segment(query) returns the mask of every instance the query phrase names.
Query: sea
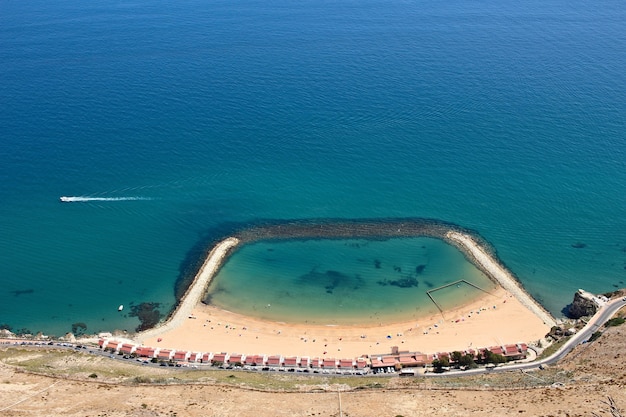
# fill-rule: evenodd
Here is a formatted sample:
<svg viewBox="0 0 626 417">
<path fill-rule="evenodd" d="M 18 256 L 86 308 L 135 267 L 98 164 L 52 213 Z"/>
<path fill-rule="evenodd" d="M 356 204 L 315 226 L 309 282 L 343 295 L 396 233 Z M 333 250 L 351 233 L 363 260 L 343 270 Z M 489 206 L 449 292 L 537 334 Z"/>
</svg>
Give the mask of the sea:
<svg viewBox="0 0 626 417">
<path fill-rule="evenodd" d="M 211 244 L 236 228 L 270 220 L 432 218 L 470 228 L 488 241 L 530 294 L 558 318 L 579 287 L 598 294 L 626 286 L 626 10 L 622 1 L 538 0 L 519 1 L 288 0 L 108 0 L 0 1 L 0 326 L 17 332 L 61 335 L 71 330 L 95 332 L 137 327 L 137 307 L 147 302 L 164 316 L 175 306 L 177 284 L 192 272 Z M 361 287 L 399 291 L 402 286 L 377 284 L 394 281 L 395 267 L 414 270 L 428 261 L 424 275 L 435 269 L 438 253 L 455 258 L 441 241 L 346 241 L 256 242 L 237 251 L 221 273 L 265 279 L 284 274 L 297 278 L 271 292 L 243 281 L 234 286 L 228 303 L 264 311 L 278 299 L 296 294 L 283 315 L 299 312 L 296 289 L 309 279 L 321 279 L 320 304 L 358 306 L 359 315 L 398 311 L 398 297 L 357 289 L 379 259 L 390 275 L 374 277 Z M 421 292 L 466 273 L 443 273 L 418 279 Z M 345 268 L 337 254 L 356 245 L 370 254 L 347 254 Z M 349 292 L 338 283 L 346 276 L 353 282 Z M 463 257 L 450 271 L 466 270 Z M 360 269 L 359 259 L 367 259 L 367 271 Z M 60 196 L 78 197 L 61 203 Z"/>
</svg>

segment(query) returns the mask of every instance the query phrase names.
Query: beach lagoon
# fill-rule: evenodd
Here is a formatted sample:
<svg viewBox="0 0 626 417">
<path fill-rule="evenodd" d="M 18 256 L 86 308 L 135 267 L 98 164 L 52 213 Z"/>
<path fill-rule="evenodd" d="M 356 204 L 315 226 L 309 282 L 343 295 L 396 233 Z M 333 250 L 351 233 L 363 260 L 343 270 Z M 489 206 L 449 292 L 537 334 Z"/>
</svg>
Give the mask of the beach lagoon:
<svg viewBox="0 0 626 417">
<path fill-rule="evenodd" d="M 247 244 L 232 255 L 214 278 L 205 297 L 205 303 L 226 310 L 267 320 L 291 323 L 304 323 L 320 325 L 356 325 L 405 321 L 439 313 L 439 308 L 454 309 L 476 300 L 488 292 L 495 290 L 496 285 L 457 249 L 440 239 L 424 237 L 381 240 L 365 239 L 327 239 L 311 240 L 263 241 Z"/>
</svg>

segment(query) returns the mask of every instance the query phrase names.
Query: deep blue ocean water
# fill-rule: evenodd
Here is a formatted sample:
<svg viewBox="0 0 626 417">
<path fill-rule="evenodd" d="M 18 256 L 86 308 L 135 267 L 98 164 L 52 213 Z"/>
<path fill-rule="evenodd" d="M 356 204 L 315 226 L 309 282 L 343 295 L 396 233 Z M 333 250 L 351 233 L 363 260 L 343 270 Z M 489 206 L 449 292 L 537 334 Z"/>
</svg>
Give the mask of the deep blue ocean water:
<svg viewBox="0 0 626 417">
<path fill-rule="evenodd" d="M 0 324 L 57 334 L 70 330 L 72 323 L 84 322 L 90 331 L 134 328 L 138 321 L 127 313 L 132 303 L 159 302 L 164 313 L 174 304 L 174 285 L 198 243 L 222 232 L 225 223 L 297 218 L 428 217 L 453 222 L 477 231 L 490 242 L 532 295 L 557 316 L 579 287 L 599 293 L 626 286 L 626 7 L 619 1 L 490 1 L 478 2 L 456 1 L 269 1 L 6 1 L 0 3 Z M 59 204 L 59 196 L 141 197 L 137 199 Z"/>
</svg>

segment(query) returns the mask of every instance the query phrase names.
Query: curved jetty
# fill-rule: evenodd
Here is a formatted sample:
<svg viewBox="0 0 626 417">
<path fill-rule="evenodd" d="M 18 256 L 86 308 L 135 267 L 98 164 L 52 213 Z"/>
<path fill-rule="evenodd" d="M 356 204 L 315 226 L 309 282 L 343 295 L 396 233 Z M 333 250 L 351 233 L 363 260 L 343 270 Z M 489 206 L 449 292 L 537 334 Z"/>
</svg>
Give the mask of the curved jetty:
<svg viewBox="0 0 626 417">
<path fill-rule="evenodd" d="M 181 299 L 176 309 L 166 322 L 152 329 L 142 332 L 137 335 L 137 339 L 144 339 L 158 335 L 178 326 L 187 318 L 191 315 L 194 308 L 201 300 L 209 285 L 211 280 L 217 272 L 225 259 L 232 249 L 238 245 L 240 241 L 234 237 L 230 237 L 221 241 L 212 249 L 196 276 L 194 280 Z"/>
<path fill-rule="evenodd" d="M 545 324 L 552 326 L 556 325 L 555 319 L 524 290 L 521 287 L 518 282 L 507 269 L 502 266 L 475 241 L 473 240 L 471 236 L 454 231 L 450 231 L 446 233 L 446 240 L 454 244 L 462 250 L 471 261 L 491 278 L 497 282 L 506 290 L 516 297 L 522 304 L 543 320 Z"/>
</svg>

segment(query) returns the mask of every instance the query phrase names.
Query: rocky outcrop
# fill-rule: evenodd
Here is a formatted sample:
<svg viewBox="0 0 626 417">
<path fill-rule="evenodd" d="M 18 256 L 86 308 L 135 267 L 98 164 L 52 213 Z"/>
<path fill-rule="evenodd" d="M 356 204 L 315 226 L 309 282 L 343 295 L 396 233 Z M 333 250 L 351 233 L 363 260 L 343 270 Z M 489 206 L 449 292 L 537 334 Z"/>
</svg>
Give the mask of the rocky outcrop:
<svg viewBox="0 0 626 417">
<path fill-rule="evenodd" d="M 591 316 L 595 314 L 597 310 L 597 305 L 593 300 L 583 296 L 580 292 L 576 292 L 574 296 L 574 300 L 568 307 L 567 314 L 570 318 L 577 319 L 586 316 Z"/>
</svg>

